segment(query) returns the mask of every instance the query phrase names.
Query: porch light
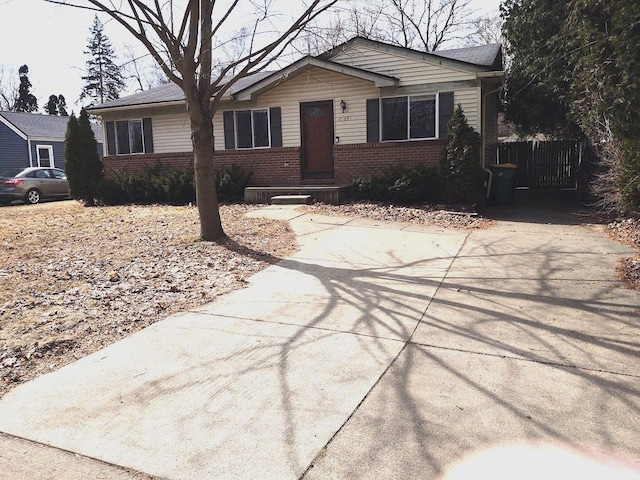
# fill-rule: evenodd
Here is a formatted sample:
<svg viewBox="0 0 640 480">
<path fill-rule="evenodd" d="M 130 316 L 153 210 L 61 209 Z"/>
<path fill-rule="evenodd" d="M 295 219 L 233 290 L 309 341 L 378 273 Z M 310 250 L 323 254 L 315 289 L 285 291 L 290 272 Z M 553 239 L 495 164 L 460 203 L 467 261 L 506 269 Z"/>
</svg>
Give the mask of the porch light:
<svg viewBox="0 0 640 480">
<path fill-rule="evenodd" d="M 340 103 L 341 108 L 343 113 L 345 113 L 346 109 L 347 109 L 347 105 L 345 101 L 346 100 L 341 100 Z"/>
</svg>

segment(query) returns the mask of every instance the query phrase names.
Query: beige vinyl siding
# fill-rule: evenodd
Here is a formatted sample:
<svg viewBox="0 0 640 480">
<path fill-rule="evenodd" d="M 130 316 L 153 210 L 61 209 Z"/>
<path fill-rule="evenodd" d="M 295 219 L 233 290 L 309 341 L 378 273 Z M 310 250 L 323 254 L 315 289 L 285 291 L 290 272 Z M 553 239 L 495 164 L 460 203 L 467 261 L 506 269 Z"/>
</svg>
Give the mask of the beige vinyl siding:
<svg viewBox="0 0 640 480">
<path fill-rule="evenodd" d="M 314 68 L 288 81 L 259 97 L 257 101 L 251 108 L 281 107 L 283 147 L 297 147 L 301 145 L 300 121 L 300 103 L 316 101 L 332 100 L 334 108 L 334 135 L 339 138 L 339 144 L 354 144 L 366 142 L 366 99 L 379 97 L 379 90 L 370 82 L 316 68 Z M 214 120 L 214 131 L 217 132 L 215 147 L 218 150 L 224 149 L 224 143 L 222 115 L 220 110 Z M 342 98 L 347 102 L 347 111 L 343 114 L 340 105 Z M 238 105 L 234 109 L 250 108 Z"/>
<path fill-rule="evenodd" d="M 405 56 L 371 49 L 360 46 L 341 53 L 331 59 L 332 61 L 346 65 L 371 71 L 381 74 L 392 76 L 398 78 L 401 86 L 438 82 L 474 80 L 476 76 L 470 72 L 448 66 L 441 65 L 439 60 L 426 59 L 422 61 Z"/>
<path fill-rule="evenodd" d="M 366 99 L 380 97 L 379 90 L 372 83 L 320 69 L 314 69 L 282 84 L 258 98 L 257 102 L 234 105 L 228 103 L 222 106 L 214 119 L 215 145 L 216 150 L 224 150 L 222 111 L 230 109 L 239 110 L 253 108 L 281 107 L 283 147 L 297 147 L 301 146 L 300 123 L 300 103 L 314 101 L 332 100 L 334 105 L 334 135 L 339 138 L 339 144 L 353 144 L 366 143 Z M 480 87 L 454 90 L 454 105 L 461 104 L 466 117 L 470 125 L 480 133 L 481 127 L 479 114 Z M 343 115 L 339 104 L 343 98 L 347 103 L 347 109 Z M 434 94 L 438 92 L 429 89 L 425 87 L 425 93 Z"/>
<path fill-rule="evenodd" d="M 480 87 L 476 88 L 472 88 L 455 90 L 454 95 L 454 107 L 460 104 L 470 126 L 472 126 L 476 131 L 481 132 L 481 121 L 479 113 L 480 111 Z"/>
<path fill-rule="evenodd" d="M 188 152 L 192 151 L 191 135 L 189 118 L 185 111 L 182 113 L 157 115 L 152 116 L 152 123 L 154 147 L 154 153 Z"/>
<path fill-rule="evenodd" d="M 154 153 L 192 152 L 191 136 L 189 118 L 183 107 L 168 109 L 146 110 L 142 108 L 139 110 L 131 110 L 102 115 L 103 125 L 108 121 L 114 121 L 147 117 L 152 118 L 152 127 L 154 147 Z M 107 146 L 106 139 L 106 127 L 104 133 L 105 137 L 104 141 L 105 155 Z"/>
</svg>

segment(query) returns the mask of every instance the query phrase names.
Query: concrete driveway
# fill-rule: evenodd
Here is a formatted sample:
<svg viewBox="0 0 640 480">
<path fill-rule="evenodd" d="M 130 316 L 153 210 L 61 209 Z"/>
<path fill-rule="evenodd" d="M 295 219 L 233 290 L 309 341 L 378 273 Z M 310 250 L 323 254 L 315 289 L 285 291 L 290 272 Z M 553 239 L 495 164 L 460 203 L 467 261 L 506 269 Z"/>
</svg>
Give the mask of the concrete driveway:
<svg viewBox="0 0 640 480">
<path fill-rule="evenodd" d="M 54 467 L 74 478 L 69 472 L 93 469 L 108 478 L 227 479 L 233 478 L 290 479 L 438 478 L 467 455 L 498 445 L 542 442 L 580 449 L 589 459 L 615 459 L 640 470 L 640 294 L 620 288 L 614 279 L 617 261 L 632 251 L 606 237 L 599 229 L 559 222 L 505 220 L 483 231 L 445 231 L 402 224 L 304 214 L 289 207 L 268 207 L 255 214 L 289 220 L 298 235 L 301 251 L 249 279 L 249 286 L 201 308 L 169 318 L 73 364 L 14 389 L 0 401 L 0 432 L 54 447 L 50 448 L 0 435 L 11 448 L 0 453 L 0 471 L 10 471 L 11 465 L 29 449 L 32 458 L 22 465 L 24 478 L 44 478 Z"/>
</svg>

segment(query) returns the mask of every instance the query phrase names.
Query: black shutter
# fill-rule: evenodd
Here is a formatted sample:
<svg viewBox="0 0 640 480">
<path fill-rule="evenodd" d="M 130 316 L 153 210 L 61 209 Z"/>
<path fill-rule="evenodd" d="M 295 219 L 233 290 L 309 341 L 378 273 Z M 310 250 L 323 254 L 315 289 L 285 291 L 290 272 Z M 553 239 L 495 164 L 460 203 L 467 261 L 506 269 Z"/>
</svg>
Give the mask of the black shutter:
<svg viewBox="0 0 640 480">
<path fill-rule="evenodd" d="M 279 107 L 269 108 L 270 119 L 271 133 L 271 147 L 282 147 L 282 137 L 281 114 L 281 108 Z"/>
<path fill-rule="evenodd" d="M 366 102 L 367 142 L 379 142 L 380 138 L 379 116 L 379 112 L 380 106 L 379 99 L 368 99 Z"/>
<path fill-rule="evenodd" d="M 223 124 L 225 145 L 225 149 L 235 149 L 235 140 L 234 117 L 234 111 L 223 111 Z"/>
<path fill-rule="evenodd" d="M 153 143 L 152 124 L 152 118 L 143 118 L 143 127 L 144 143 L 144 147 L 145 153 L 153 153 L 154 149 Z"/>
<path fill-rule="evenodd" d="M 445 92 L 439 94 L 439 133 L 438 137 L 442 139 L 446 137 L 448 129 L 448 125 L 449 121 L 453 114 L 454 110 L 454 92 Z"/>
<path fill-rule="evenodd" d="M 115 122 L 111 121 L 107 121 L 106 124 L 107 146 L 107 155 L 116 155 L 116 145 L 115 126 Z"/>
</svg>

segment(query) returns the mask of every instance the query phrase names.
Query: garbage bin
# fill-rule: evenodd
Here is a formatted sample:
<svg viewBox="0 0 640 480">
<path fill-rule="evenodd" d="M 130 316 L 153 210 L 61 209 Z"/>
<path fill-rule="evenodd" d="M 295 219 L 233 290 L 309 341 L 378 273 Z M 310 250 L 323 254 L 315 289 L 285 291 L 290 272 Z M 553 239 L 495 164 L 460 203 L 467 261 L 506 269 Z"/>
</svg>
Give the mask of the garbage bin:
<svg viewBox="0 0 640 480">
<path fill-rule="evenodd" d="M 505 205 L 513 204 L 515 190 L 517 182 L 518 165 L 514 164 L 494 164 L 489 166 L 492 172 L 492 182 L 490 192 L 490 199 L 494 204 Z"/>
</svg>

